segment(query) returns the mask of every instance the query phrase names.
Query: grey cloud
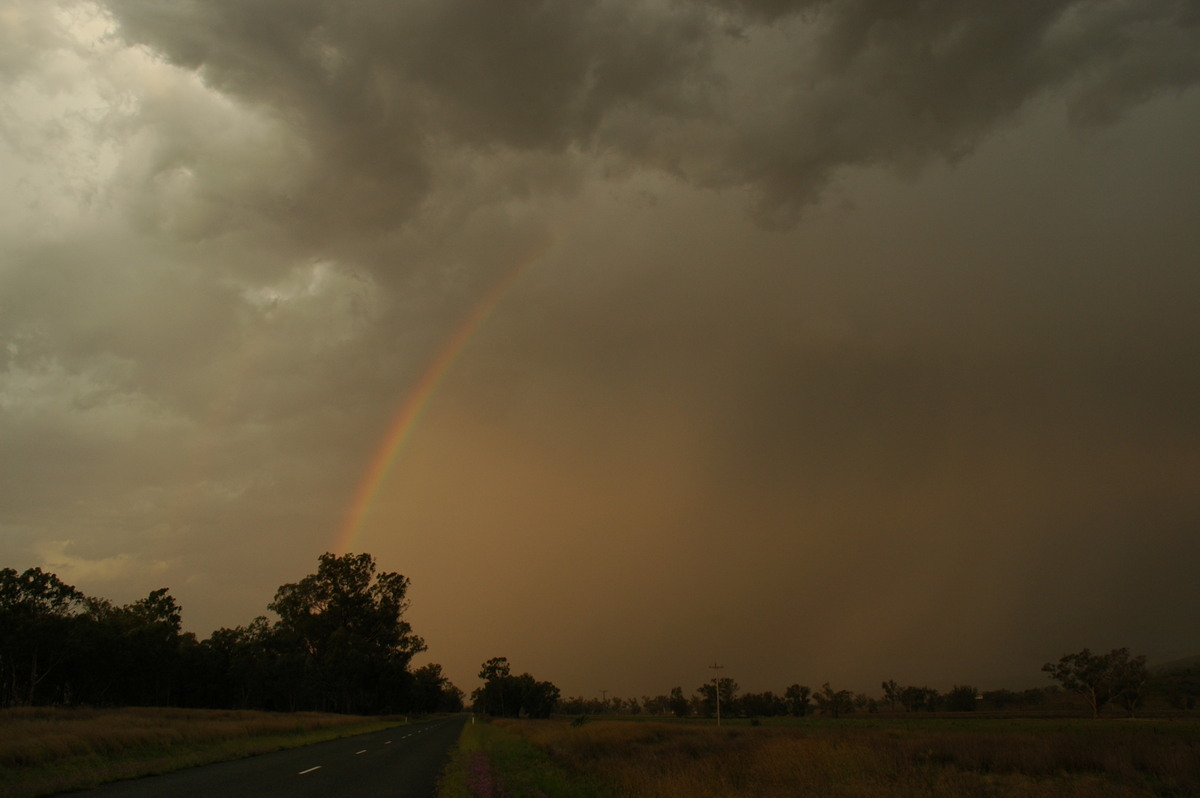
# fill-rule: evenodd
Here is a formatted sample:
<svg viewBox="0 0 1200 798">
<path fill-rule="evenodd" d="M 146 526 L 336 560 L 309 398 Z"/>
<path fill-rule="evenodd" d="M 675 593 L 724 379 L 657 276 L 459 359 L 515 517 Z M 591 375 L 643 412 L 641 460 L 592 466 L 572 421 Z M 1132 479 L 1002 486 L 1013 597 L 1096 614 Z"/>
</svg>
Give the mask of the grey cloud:
<svg viewBox="0 0 1200 798">
<path fill-rule="evenodd" d="M 338 7 L 323 3 L 273 5 L 230 3 L 161 5 L 130 0 L 110 4 L 127 38 L 151 45 L 179 66 L 198 70 L 211 86 L 249 102 L 264 104 L 294 123 L 310 157 L 297 166 L 310 172 L 288 199 L 298 235 L 325 244 L 332 230 L 374 234 L 403 225 L 433 189 L 431 171 L 442 149 L 463 147 L 562 150 L 573 143 L 586 145 L 603 116 L 613 106 L 651 101 L 680 102 L 671 84 L 686 81 L 704 46 L 695 16 L 624 15 L 613 5 L 527 2 L 501 6 L 468 2 L 409 5 L 370 2 Z"/>
<path fill-rule="evenodd" d="M 432 103 L 446 107 L 443 123 L 450 134 L 472 144 L 560 150 L 572 143 L 587 146 L 602 118 L 615 107 L 634 105 L 683 104 L 679 96 L 689 83 L 702 77 L 695 72 L 705 64 L 707 32 L 699 15 L 684 12 L 656 13 L 650 9 L 595 2 L 567 6 L 544 2 L 522 2 L 503 6 L 460 0 L 427 7 L 425 14 L 404 26 L 394 47 L 406 73 L 429 89 Z"/>
<path fill-rule="evenodd" d="M 1200 75 L 1200 9 L 1192 2 L 1173 2 L 1156 6 L 1136 3 L 1110 3 L 1097 14 L 1077 13 L 1059 26 L 1063 31 L 1064 49 L 1073 59 L 1086 65 L 1069 106 L 1071 117 L 1079 123 L 1109 123 L 1133 106 L 1163 91 L 1176 91 L 1195 84 Z"/>
<path fill-rule="evenodd" d="M 1062 90 L 1073 97 L 1074 115 L 1102 120 L 1162 89 L 1195 83 L 1200 36 L 1190 4 L 1171 0 L 1134 4 L 1119 2 L 1014 4 L 942 2 L 917 6 L 884 2 L 735 3 L 718 12 L 597 2 L 566 5 L 529 1 L 501 6 L 469 0 L 423 5 L 351 4 L 152 3 L 117 0 L 110 4 L 128 38 L 151 45 L 182 66 L 198 69 L 212 86 L 297 118 L 313 155 L 311 183 L 293 201 L 306 208 L 304 229 L 384 229 L 407 220 L 437 187 L 432 166 L 442 146 L 560 150 L 571 147 L 611 154 L 713 186 L 747 185 L 758 191 L 762 220 L 790 224 L 840 167 L 868 164 L 919 165 L 931 159 L 960 157 L 1031 100 Z"/>
<path fill-rule="evenodd" d="M 824 187 L 835 169 L 858 164 L 891 165 L 910 170 L 934 158 L 957 160 L 1030 102 L 1053 93 L 1066 93 L 1075 108 L 1097 105 L 1114 113 L 1163 89 L 1196 82 L 1197 28 L 1181 24 L 1185 6 L 1176 2 L 1075 4 L 1070 2 L 1033 4 L 955 3 L 913 4 L 830 2 L 786 23 L 788 30 L 816 30 L 811 53 L 798 49 L 791 61 L 782 60 L 774 66 L 787 77 L 782 86 L 807 85 L 807 89 L 780 94 L 778 118 L 771 120 L 769 137 L 749 126 L 740 133 L 736 150 L 742 174 L 761 189 L 763 214 L 787 222 Z"/>
<path fill-rule="evenodd" d="M 208 82 L 222 90 L 297 112 L 335 144 L 350 138 L 360 142 L 358 152 L 375 158 L 398 153 L 425 136 L 449 135 L 472 144 L 560 148 L 572 141 L 586 141 L 599 118 L 613 106 L 657 95 L 670 100 L 669 86 L 686 81 L 702 59 L 706 31 L 698 15 L 678 12 L 667 14 L 596 1 L 568 6 L 533 0 L 497 6 L 472 0 L 406 5 L 366 2 L 335 7 L 324 3 L 242 4 L 230 2 L 172 5 L 118 0 L 110 4 L 128 37 L 153 45 L 181 66 L 201 70 Z"/>
</svg>

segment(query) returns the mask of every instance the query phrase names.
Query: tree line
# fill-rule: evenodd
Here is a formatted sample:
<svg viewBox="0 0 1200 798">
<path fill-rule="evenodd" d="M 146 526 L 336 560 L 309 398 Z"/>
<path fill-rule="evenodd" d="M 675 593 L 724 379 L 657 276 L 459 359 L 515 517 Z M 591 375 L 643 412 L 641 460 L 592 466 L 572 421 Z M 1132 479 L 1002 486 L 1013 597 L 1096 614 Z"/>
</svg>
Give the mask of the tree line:
<svg viewBox="0 0 1200 798">
<path fill-rule="evenodd" d="M 991 707 L 1018 702 L 1026 705 L 1042 702 L 1047 694 L 1039 688 L 1016 694 L 1006 690 L 980 694 L 971 686 L 956 686 L 945 694 L 925 686 L 900 686 L 895 681 L 884 682 L 882 696 L 834 688 L 827 682 L 817 689 L 798 683 L 788 686 L 781 692 L 770 691 L 741 693 L 738 683 L 729 677 L 719 679 L 720 710 L 722 717 L 804 717 L 814 715 L 837 718 L 854 712 L 905 711 L 972 711 L 981 703 L 992 700 Z M 561 702 L 560 711 L 573 714 L 609 713 L 667 715 L 678 717 L 714 717 L 716 713 L 718 685 L 709 682 L 699 686 L 689 695 L 680 687 L 675 687 L 667 694 L 628 699 L 617 697 L 602 699 L 572 697 Z"/>
<path fill-rule="evenodd" d="M 35 567 L 20 573 L 11 568 L 0 569 L 0 706 L 57 705 L 134 705 L 378 713 L 459 711 L 464 697 L 434 662 L 412 670 L 411 659 L 427 647 L 404 619 L 409 579 L 397 573 L 379 572 L 370 554 L 320 556 L 317 571 L 299 581 L 280 586 L 267 609 L 275 617 L 259 616 L 246 626 L 218 629 L 204 641 L 181 629 L 181 608 L 165 587 L 151 592 L 146 598 L 121 606 L 102 598 L 88 596 L 52 574 Z"/>
<path fill-rule="evenodd" d="M 370 554 L 321 555 L 316 573 L 279 587 L 267 611 L 245 626 L 217 629 L 204 641 L 181 629 L 181 609 L 166 587 L 152 591 L 144 598 L 121 607 L 104 598 L 90 597 L 42 569 L 0 569 L 0 706 L 61 705 L 126 705 L 328 711 L 359 714 L 461 711 L 464 697 L 435 662 L 413 669 L 410 661 L 427 647 L 404 619 L 409 579 L 396 573 L 378 571 Z M 1109 706 L 1131 715 L 1152 695 L 1179 709 L 1196 709 L 1200 701 L 1200 665 L 1150 675 L 1144 658 L 1121 648 L 1102 655 L 1086 649 L 1042 666 L 1057 688 L 981 691 L 970 685 L 957 685 L 943 693 L 930 687 L 883 681 L 878 695 L 839 690 L 826 683 L 816 690 L 796 682 L 780 692 L 743 693 L 731 677 L 701 684 L 689 696 L 678 686 L 665 695 L 641 698 L 561 699 L 557 686 L 524 673 L 514 676 L 506 657 L 489 658 L 478 675 L 484 684 L 472 693 L 473 708 L 497 716 L 547 717 L 553 712 L 714 716 L 719 702 L 722 715 L 752 717 L 821 715 L 835 718 L 855 712 L 899 711 L 912 712 L 994 710 L 1045 705 L 1065 690 L 1081 697 L 1096 717 Z"/>
<path fill-rule="evenodd" d="M 1145 656 L 1132 656 L 1126 647 L 1102 654 L 1085 649 L 1045 664 L 1042 669 L 1057 684 L 1017 691 L 1006 689 L 981 691 L 972 685 L 956 685 L 943 693 L 926 685 L 902 685 L 894 680 L 882 681 L 878 695 L 833 688 L 828 681 L 816 690 L 796 682 L 780 692 L 742 693 L 736 681 L 727 677 L 701 684 L 688 695 L 678 685 L 665 694 L 635 698 L 608 697 L 596 698 L 570 697 L 558 702 L 561 713 L 580 715 L 608 713 L 614 714 L 712 718 L 717 713 L 718 697 L 722 717 L 820 716 L 834 718 L 857 712 L 967 712 L 981 710 L 1037 709 L 1062 703 L 1064 693 L 1078 695 L 1096 718 L 1109 706 L 1131 717 L 1151 696 L 1177 710 L 1196 710 L 1200 704 L 1200 664 L 1153 674 L 1147 669 Z"/>
</svg>

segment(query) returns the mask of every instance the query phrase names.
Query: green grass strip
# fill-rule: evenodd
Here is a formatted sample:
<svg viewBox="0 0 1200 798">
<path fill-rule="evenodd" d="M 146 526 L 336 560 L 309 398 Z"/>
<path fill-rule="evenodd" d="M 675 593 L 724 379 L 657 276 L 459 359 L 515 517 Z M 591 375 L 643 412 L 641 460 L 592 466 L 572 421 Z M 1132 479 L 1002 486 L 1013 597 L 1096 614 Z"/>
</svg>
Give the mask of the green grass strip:
<svg viewBox="0 0 1200 798">
<path fill-rule="evenodd" d="M 612 798 L 616 793 L 606 786 L 564 769 L 552 762 L 548 753 L 514 732 L 478 718 L 466 725 L 439 784 L 438 798 L 541 798 L 551 796 L 555 798 Z"/>
</svg>

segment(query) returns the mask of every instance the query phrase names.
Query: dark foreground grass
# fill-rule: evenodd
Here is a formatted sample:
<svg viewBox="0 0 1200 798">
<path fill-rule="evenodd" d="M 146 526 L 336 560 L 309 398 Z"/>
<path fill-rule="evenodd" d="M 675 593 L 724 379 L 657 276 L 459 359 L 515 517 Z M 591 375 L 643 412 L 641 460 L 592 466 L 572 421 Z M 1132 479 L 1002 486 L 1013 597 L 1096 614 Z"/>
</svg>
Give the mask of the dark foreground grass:
<svg viewBox="0 0 1200 798">
<path fill-rule="evenodd" d="M 315 713 L 281 713 L 153 708 L 91 709 L 18 708 L 0 711 L 0 797 L 26 798 L 97 786 L 109 781 L 163 773 L 187 767 L 228 760 L 385 728 L 397 724 L 396 720 Z"/>
<path fill-rule="evenodd" d="M 928 720 L 861 723 L 817 720 L 788 726 L 728 727 L 598 721 L 575 726 L 565 721 L 499 721 L 495 733 L 518 734 L 552 766 L 605 786 L 615 795 L 666 798 L 724 798 L 810 795 L 873 798 L 940 795 L 986 798 L 1081 798 L 1095 796 L 1134 798 L 1200 796 L 1200 721 L 1192 720 Z M 538 795 L 510 791 L 506 793 L 464 793 L 468 795 Z M 499 779 L 506 777 L 499 759 Z"/>
</svg>

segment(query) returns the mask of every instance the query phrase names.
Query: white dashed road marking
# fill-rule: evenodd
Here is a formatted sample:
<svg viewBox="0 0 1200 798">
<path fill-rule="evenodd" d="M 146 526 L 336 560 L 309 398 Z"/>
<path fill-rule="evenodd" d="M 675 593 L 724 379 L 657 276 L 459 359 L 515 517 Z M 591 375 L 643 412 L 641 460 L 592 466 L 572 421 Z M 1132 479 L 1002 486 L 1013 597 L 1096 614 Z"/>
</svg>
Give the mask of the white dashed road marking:
<svg viewBox="0 0 1200 798">
<path fill-rule="evenodd" d="M 316 766 L 300 772 L 298 775 L 304 775 L 312 772 L 316 770 L 320 769 L 321 766 Z"/>
</svg>

